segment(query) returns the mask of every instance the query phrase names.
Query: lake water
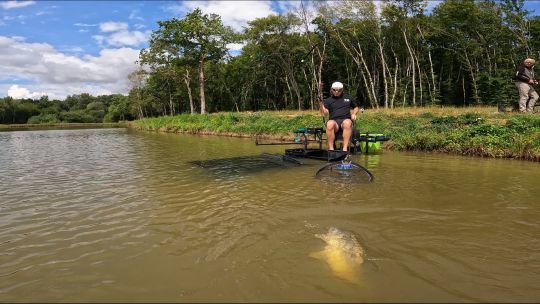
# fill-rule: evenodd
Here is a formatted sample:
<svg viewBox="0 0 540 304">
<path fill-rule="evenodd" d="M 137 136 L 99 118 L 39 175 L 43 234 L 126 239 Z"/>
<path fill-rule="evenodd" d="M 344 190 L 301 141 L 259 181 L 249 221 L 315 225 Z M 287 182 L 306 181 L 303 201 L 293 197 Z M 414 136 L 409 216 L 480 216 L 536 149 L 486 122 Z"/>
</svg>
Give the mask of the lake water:
<svg viewBox="0 0 540 304">
<path fill-rule="evenodd" d="M 147 133 L 122 128 L 0 132 L 0 302 L 393 302 L 540 302 L 540 163 L 417 153 L 385 152 L 381 155 L 355 156 L 353 160 L 369 169 L 375 176 L 373 183 L 353 184 L 324 183 L 313 176 L 322 163 L 314 160 L 298 166 L 267 160 L 258 156 L 263 152 L 280 153 L 286 146 L 255 146 L 253 139 Z M 329 247 L 318 235 L 326 233 L 332 227 L 354 236 L 364 251 L 364 262 L 357 265 L 340 260 L 342 255 L 329 256 L 328 260 L 316 259 L 313 254 Z M 339 268 L 349 267 L 358 280 L 348 280 L 337 273 Z"/>
</svg>

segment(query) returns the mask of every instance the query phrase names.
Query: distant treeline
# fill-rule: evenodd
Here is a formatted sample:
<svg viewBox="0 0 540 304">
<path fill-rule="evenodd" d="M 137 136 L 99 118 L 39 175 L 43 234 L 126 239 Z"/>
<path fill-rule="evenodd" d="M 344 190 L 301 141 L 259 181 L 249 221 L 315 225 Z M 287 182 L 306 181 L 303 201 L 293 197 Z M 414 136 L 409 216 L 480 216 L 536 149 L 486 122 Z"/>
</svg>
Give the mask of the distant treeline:
<svg viewBox="0 0 540 304">
<path fill-rule="evenodd" d="M 0 101 L 0 119 L 24 121 L 24 115 L 9 114 L 9 109 L 21 108 L 28 118 L 48 120 L 54 112 L 56 119 L 104 119 L 110 121 L 187 113 L 306 109 L 318 109 L 317 100 L 327 96 L 331 82 L 342 81 L 348 93 L 358 98 L 362 106 L 368 108 L 388 108 L 433 105 L 461 106 L 502 104 L 509 106 L 517 100 L 517 92 L 512 79 L 517 65 L 526 57 L 540 59 L 540 18 L 525 10 L 523 0 L 447 0 L 440 2 L 409 0 L 388 1 L 302 1 L 298 11 L 281 15 L 273 15 L 253 20 L 239 33 L 222 24 L 220 15 L 204 14 L 197 8 L 181 19 L 175 18 L 158 22 L 159 27 L 152 33 L 148 48 L 141 50 L 139 61 L 140 69 L 129 75 L 132 88 L 125 99 L 119 95 L 93 98 L 85 95 L 72 96 L 69 101 L 45 105 L 27 100 L 14 107 L 12 101 Z M 234 44 L 243 46 L 241 54 L 232 57 L 228 49 Z M 436 4 L 428 13 L 426 6 Z M 71 101 L 85 99 L 82 103 Z M 44 107 L 52 110 L 43 112 Z"/>
<path fill-rule="evenodd" d="M 90 123 L 117 122 L 121 120 L 132 120 L 136 116 L 131 113 L 132 110 L 130 106 L 128 97 L 119 94 L 111 95 L 105 95 L 94 97 L 88 94 L 82 94 L 69 96 L 64 100 L 49 100 L 47 96 L 42 97 L 38 100 L 28 99 L 15 100 L 10 97 L 0 98 L 0 124 L 49 124 L 65 122 L 66 123 Z"/>
</svg>

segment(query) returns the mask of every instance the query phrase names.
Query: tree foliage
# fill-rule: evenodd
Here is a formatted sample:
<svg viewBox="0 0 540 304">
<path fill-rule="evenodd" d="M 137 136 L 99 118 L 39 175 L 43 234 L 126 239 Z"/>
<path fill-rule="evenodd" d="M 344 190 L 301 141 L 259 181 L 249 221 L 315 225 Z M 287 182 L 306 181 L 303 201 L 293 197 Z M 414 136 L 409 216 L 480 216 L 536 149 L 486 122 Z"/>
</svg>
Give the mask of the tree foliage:
<svg viewBox="0 0 540 304">
<path fill-rule="evenodd" d="M 280 15 L 272 15 L 251 21 L 240 34 L 244 44 L 241 54 L 233 57 L 226 56 L 223 45 L 205 59 L 204 67 L 207 72 L 204 84 L 198 83 L 198 89 L 205 85 L 208 90 L 207 108 L 213 111 L 284 109 L 309 109 L 317 106 L 316 100 L 325 95 L 331 82 L 338 81 L 345 83 L 347 91 L 358 98 L 363 106 L 391 108 L 398 106 L 453 105 L 457 106 L 507 104 L 513 103 L 516 94 L 512 78 L 516 65 L 529 56 L 536 57 L 540 55 L 532 52 L 540 47 L 540 19 L 524 9 L 522 0 L 490 0 L 442 1 L 428 13 L 426 0 L 393 0 L 378 3 L 367 1 L 314 2 L 311 9 Z M 155 105 L 174 107 L 181 112 L 188 112 L 186 87 L 181 85 L 186 74 L 195 75 L 202 44 L 195 43 L 196 31 L 187 31 L 200 28 L 201 11 L 195 10 L 184 18 L 159 22 L 160 27 L 152 37 L 149 49 L 141 52 L 141 62 L 154 64 L 148 84 L 143 88 L 153 97 Z M 174 84 L 174 94 L 162 89 L 170 82 Z M 223 35 L 223 31 L 215 30 L 216 36 Z M 205 100 L 199 95 L 199 102 Z M 164 109 L 160 114 L 168 114 Z"/>
<path fill-rule="evenodd" d="M 205 66 L 209 63 L 222 59 L 226 53 L 226 45 L 234 41 L 236 37 L 232 29 L 223 25 L 220 16 L 215 14 L 203 14 L 200 9 L 196 9 L 181 19 L 176 18 L 158 22 L 159 29 L 153 32 L 150 42 L 150 47 L 141 51 L 141 63 L 151 66 L 153 75 L 157 75 L 162 78 L 161 83 L 166 86 L 169 99 L 170 113 L 174 114 L 174 106 L 172 102 L 174 87 L 182 82 L 180 75 L 184 75 L 183 71 L 187 66 L 188 71 L 194 65 L 198 66 L 200 110 L 203 115 L 206 111 L 205 80 Z"/>
</svg>

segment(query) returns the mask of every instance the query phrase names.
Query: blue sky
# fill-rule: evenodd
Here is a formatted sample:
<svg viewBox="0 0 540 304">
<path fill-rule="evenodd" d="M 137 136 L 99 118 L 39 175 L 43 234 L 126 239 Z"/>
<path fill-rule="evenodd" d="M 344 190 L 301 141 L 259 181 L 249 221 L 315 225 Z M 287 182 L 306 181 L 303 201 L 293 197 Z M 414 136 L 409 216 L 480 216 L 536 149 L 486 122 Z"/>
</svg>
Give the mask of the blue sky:
<svg viewBox="0 0 540 304">
<path fill-rule="evenodd" d="M 258 18 L 293 10 L 300 5 L 300 1 L 0 1 L 0 97 L 9 96 L 16 98 L 38 98 L 43 95 L 47 95 L 51 98 L 63 99 L 68 95 L 87 93 L 95 95 L 119 93 L 125 94 L 131 89 L 126 76 L 137 68 L 136 61 L 141 48 L 146 47 L 151 31 L 157 29 L 157 21 L 175 17 L 180 18 L 198 6 L 205 13 L 218 13 L 225 24 L 239 31 L 248 21 Z M 533 10 L 540 8 L 540 2 L 530 1 L 526 6 Z M 237 52 L 241 45 L 230 45 L 230 51 Z M 431 7 L 438 2 L 430 2 Z"/>
<path fill-rule="evenodd" d="M 217 13 L 221 15 L 224 23 L 238 30 L 250 20 L 289 10 L 298 5 L 298 1 L 289 2 L 285 1 L 0 1 L 0 97 L 11 96 L 15 98 L 38 98 L 43 95 L 47 95 L 51 98 L 63 99 L 68 95 L 87 93 L 95 95 L 119 93 L 126 94 L 130 88 L 127 78 L 128 74 L 137 68 L 136 61 L 141 48 L 146 47 L 151 31 L 157 29 L 157 21 L 175 17 L 180 18 L 198 6 L 206 13 Z M 230 45 L 231 52 L 238 52 L 240 45 Z"/>
</svg>

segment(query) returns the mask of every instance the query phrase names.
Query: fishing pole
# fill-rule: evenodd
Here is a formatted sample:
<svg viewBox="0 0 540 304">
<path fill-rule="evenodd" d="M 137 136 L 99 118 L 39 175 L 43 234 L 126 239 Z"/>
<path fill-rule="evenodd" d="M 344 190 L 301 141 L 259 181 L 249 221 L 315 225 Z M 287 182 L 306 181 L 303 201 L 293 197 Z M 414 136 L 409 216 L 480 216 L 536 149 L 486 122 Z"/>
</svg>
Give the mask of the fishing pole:
<svg viewBox="0 0 540 304">
<path fill-rule="evenodd" d="M 304 56 L 301 60 L 302 63 L 306 61 L 305 60 L 313 51 L 317 46 L 317 45 L 316 43 L 306 55 L 304 55 Z"/>
</svg>

